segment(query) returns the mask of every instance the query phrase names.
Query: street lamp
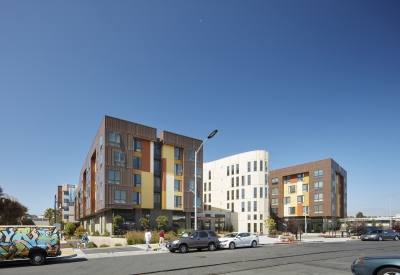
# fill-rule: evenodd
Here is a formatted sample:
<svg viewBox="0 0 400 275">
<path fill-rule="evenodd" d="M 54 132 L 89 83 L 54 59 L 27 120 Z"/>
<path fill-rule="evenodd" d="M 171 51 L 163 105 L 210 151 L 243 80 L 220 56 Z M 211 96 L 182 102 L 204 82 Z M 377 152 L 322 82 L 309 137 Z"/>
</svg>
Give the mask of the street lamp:
<svg viewBox="0 0 400 275">
<path fill-rule="evenodd" d="M 391 195 L 390 196 L 390 229 L 392 229 L 392 196 L 400 193 L 400 192 L 397 192 Z"/>
<path fill-rule="evenodd" d="M 202 143 L 198 149 L 199 150 L 195 151 L 195 167 L 194 172 L 195 180 L 194 193 L 195 207 L 194 225 L 194 229 L 197 230 L 197 154 L 207 140 L 212 138 L 218 131 L 219 130 L 214 130 Z"/>
<path fill-rule="evenodd" d="M 62 205 L 61 202 L 60 202 L 57 200 L 57 196 L 55 194 L 54 203 L 54 226 L 56 223 L 56 210 L 57 210 L 56 208 L 58 203 L 60 203 L 59 210 L 60 209 L 62 209 Z"/>
</svg>

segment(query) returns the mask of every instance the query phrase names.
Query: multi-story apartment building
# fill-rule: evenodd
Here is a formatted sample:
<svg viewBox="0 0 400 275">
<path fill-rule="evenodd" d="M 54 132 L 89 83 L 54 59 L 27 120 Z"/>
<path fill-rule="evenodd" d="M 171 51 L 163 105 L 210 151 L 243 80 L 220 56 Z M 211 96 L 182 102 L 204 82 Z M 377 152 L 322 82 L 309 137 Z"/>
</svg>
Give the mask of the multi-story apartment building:
<svg viewBox="0 0 400 275">
<path fill-rule="evenodd" d="M 150 228 L 158 228 L 155 220 L 159 215 L 168 216 L 168 228 L 193 228 L 194 196 L 193 192 L 194 182 L 194 159 L 196 150 L 200 147 L 203 141 L 166 131 L 162 131 L 159 137 L 155 128 L 111 117 L 105 116 L 96 135 L 80 173 L 79 180 L 75 195 L 75 217 L 80 220 L 83 226 L 90 231 L 98 231 L 102 234 L 106 231 L 113 232 L 112 220 L 116 215 L 120 215 L 124 220 L 123 229 L 141 228 L 139 220 L 143 217 L 150 218 Z M 202 196 L 202 180 L 203 148 L 197 152 L 197 202 L 198 212 L 202 212 L 200 197 Z"/>
<path fill-rule="evenodd" d="M 256 150 L 235 155 L 203 164 L 203 215 L 203 227 L 220 230 L 228 230 L 231 224 L 234 231 L 265 232 L 264 220 L 269 216 L 268 180 L 269 174 L 269 155 L 268 151 Z"/>
<path fill-rule="evenodd" d="M 337 218 L 347 217 L 347 172 L 337 163 L 332 158 L 327 159 L 299 165 L 270 171 L 270 193 L 271 215 L 277 223 L 277 230 L 285 230 L 285 222 L 290 218 L 295 218 L 301 225 L 304 231 L 304 224 L 307 223 L 307 232 L 316 232 L 325 231 L 337 225 Z"/>
<path fill-rule="evenodd" d="M 61 208 L 60 208 L 62 221 L 65 223 L 70 222 L 75 222 L 74 213 L 74 203 L 75 185 L 65 184 L 63 185 L 59 185 L 58 187 L 57 196 L 57 200 L 59 205 L 58 208 L 61 204 Z"/>
</svg>

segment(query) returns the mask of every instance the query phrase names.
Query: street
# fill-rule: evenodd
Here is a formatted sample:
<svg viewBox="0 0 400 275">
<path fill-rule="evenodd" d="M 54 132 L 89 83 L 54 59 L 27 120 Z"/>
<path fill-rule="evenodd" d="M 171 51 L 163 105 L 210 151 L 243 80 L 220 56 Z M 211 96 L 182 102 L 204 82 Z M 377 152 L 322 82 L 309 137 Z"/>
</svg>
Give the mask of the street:
<svg viewBox="0 0 400 275">
<path fill-rule="evenodd" d="M 254 248 L 244 248 L 232 250 L 220 250 L 213 252 L 203 251 L 199 252 L 195 250 L 185 254 L 156 251 L 152 251 L 134 255 L 114 257 L 106 257 L 91 259 L 79 257 L 67 259 L 51 259 L 45 265 L 36 267 L 32 266 L 26 261 L 0 263 L 0 273 L 4 275 L 53 274 L 61 275 L 66 274 L 126 275 L 141 274 L 190 274 L 196 275 L 205 274 L 230 274 L 234 275 L 255 274 L 304 274 L 315 275 L 319 274 L 334 275 L 351 274 L 350 265 L 355 259 L 363 255 L 400 253 L 400 242 L 393 241 L 373 242 L 350 241 L 338 243 L 308 243 L 288 245 L 267 245 Z"/>
</svg>

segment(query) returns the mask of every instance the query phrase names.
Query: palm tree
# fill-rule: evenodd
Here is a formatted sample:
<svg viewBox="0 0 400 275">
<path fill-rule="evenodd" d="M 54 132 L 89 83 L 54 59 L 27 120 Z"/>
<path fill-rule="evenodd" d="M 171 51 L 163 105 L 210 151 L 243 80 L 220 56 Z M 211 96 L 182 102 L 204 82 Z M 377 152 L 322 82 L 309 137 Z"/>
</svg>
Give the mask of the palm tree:
<svg viewBox="0 0 400 275">
<path fill-rule="evenodd" d="M 48 208 L 48 210 L 47 208 L 44 214 L 44 217 L 49 219 L 49 226 L 50 224 L 51 219 L 54 219 L 54 210 L 52 208 Z"/>
</svg>

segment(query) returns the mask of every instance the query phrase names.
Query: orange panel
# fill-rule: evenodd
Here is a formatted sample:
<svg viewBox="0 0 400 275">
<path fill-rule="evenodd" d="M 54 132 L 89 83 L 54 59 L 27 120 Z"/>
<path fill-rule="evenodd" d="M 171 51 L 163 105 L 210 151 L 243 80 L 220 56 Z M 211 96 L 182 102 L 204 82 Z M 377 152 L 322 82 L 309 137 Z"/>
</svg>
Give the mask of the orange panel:
<svg viewBox="0 0 400 275">
<path fill-rule="evenodd" d="M 142 171 L 149 172 L 150 172 L 150 156 L 151 158 L 150 149 L 150 141 L 148 140 L 142 140 Z"/>
<path fill-rule="evenodd" d="M 297 174 L 295 175 L 291 175 L 290 178 L 290 183 L 297 183 L 298 179 L 297 181 Z"/>
<path fill-rule="evenodd" d="M 297 216 L 302 216 L 303 215 L 302 210 L 303 203 L 302 205 L 302 203 L 298 203 L 297 206 L 298 206 L 297 209 Z"/>
</svg>

